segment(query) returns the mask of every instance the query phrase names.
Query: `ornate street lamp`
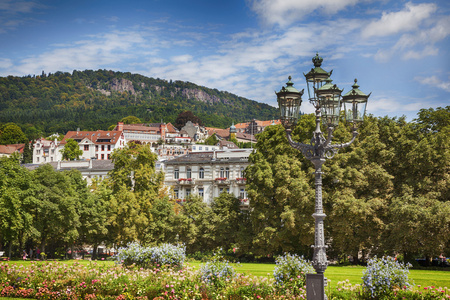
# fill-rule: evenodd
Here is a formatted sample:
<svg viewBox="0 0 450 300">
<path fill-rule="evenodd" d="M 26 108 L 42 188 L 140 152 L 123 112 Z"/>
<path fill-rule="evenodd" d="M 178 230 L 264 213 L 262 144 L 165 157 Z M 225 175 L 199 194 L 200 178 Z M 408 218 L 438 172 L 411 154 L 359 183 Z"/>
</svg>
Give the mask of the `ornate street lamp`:
<svg viewBox="0 0 450 300">
<path fill-rule="evenodd" d="M 311 71 L 304 75 L 307 81 L 309 101 L 315 106 L 316 128 L 310 143 L 306 144 L 294 142 L 291 137 L 291 132 L 297 122 L 300 110 L 302 92 L 294 88 L 290 76 L 286 87 L 284 87 L 276 94 L 280 110 L 280 119 L 285 128 L 288 141 L 292 147 L 301 151 L 305 157 L 315 165 L 315 211 L 312 216 L 315 220 L 315 240 L 312 264 L 317 274 L 307 274 L 307 299 L 326 299 L 325 290 L 326 281 L 324 273 L 328 265 L 324 235 L 324 228 L 323 221 L 326 216 L 323 211 L 322 196 L 322 165 L 326 160 L 331 158 L 342 148 L 349 146 L 355 139 L 358 134 L 356 130 L 357 124 L 363 120 L 366 106 L 369 96 L 360 91 L 355 79 L 353 89 L 342 97 L 346 119 L 353 124 L 353 137 L 349 142 L 341 144 L 332 144 L 333 132 L 339 121 L 341 108 L 341 96 L 342 90 L 332 83 L 331 76 L 332 72 L 327 72 L 321 68 L 322 58 L 317 54 L 312 60 L 315 67 Z M 321 121 L 327 128 L 327 138 L 324 137 L 320 127 Z"/>
</svg>

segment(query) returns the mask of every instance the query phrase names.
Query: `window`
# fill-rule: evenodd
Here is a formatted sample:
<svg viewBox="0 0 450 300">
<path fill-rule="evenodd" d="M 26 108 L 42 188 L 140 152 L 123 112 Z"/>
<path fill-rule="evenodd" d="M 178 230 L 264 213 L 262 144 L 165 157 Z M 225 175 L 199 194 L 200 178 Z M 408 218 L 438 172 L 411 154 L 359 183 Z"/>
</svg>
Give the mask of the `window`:
<svg viewBox="0 0 450 300">
<path fill-rule="evenodd" d="M 101 160 L 104 160 L 104 154 L 101 154 Z"/>
<path fill-rule="evenodd" d="M 199 146 L 199 150 L 201 151 L 202 150 L 202 146 Z"/>
<path fill-rule="evenodd" d="M 179 199 L 179 190 L 177 189 L 175 189 L 174 192 L 175 199 Z"/>
<path fill-rule="evenodd" d="M 89 151 L 89 145 L 84 145 L 84 151 Z"/>
<path fill-rule="evenodd" d="M 239 198 L 241 199 L 245 199 L 246 197 L 245 198 L 246 194 L 245 196 L 245 190 L 246 189 L 242 188 L 240 190 Z"/>
<path fill-rule="evenodd" d="M 36 154 L 40 154 L 40 150 L 36 150 Z"/>
<path fill-rule="evenodd" d="M 198 191 L 199 196 L 203 199 L 204 195 L 204 189 L 203 188 L 199 188 Z"/>
<path fill-rule="evenodd" d="M 39 157 L 36 157 L 36 161 L 39 162 Z"/>
<path fill-rule="evenodd" d="M 101 150 L 104 151 L 105 149 L 104 145 L 101 145 Z"/>
<path fill-rule="evenodd" d="M 174 179 L 179 179 L 179 169 L 175 169 L 174 172 Z"/>
<path fill-rule="evenodd" d="M 55 149 L 52 149 L 51 152 L 51 154 L 55 154 Z"/>
<path fill-rule="evenodd" d="M 200 168 L 199 171 L 199 178 L 202 179 L 204 178 L 204 168 Z"/>
<path fill-rule="evenodd" d="M 187 168 L 187 178 L 191 178 L 191 172 L 192 174 L 191 169 L 191 168 Z"/>
<path fill-rule="evenodd" d="M 108 145 L 107 148 L 108 151 L 111 151 L 111 145 Z"/>
<path fill-rule="evenodd" d="M 110 154 L 107 154 L 107 159 L 110 160 Z"/>
<path fill-rule="evenodd" d="M 98 145 L 95 145 L 95 150 L 98 151 Z"/>
<path fill-rule="evenodd" d="M 191 193 L 191 189 L 186 189 L 186 198 L 189 198 Z"/>
<path fill-rule="evenodd" d="M 225 170 L 225 176 L 224 177 L 228 179 L 229 178 L 229 174 L 230 172 L 228 166 Z"/>
<path fill-rule="evenodd" d="M 220 172 L 220 177 L 223 178 L 224 176 L 224 169 L 225 168 L 221 167 Z"/>
<path fill-rule="evenodd" d="M 240 170 L 240 177 L 243 178 L 244 178 L 244 169 L 245 171 L 244 167 L 241 167 Z"/>
</svg>

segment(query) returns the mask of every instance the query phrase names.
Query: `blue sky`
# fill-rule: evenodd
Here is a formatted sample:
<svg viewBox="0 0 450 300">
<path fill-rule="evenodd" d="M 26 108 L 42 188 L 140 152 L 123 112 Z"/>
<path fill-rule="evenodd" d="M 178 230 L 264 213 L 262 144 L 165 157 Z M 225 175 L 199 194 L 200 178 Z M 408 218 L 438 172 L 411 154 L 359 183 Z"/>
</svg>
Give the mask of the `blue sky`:
<svg viewBox="0 0 450 300">
<path fill-rule="evenodd" d="M 446 0 L 431 1 L 365 0 L 168 0 L 125 1 L 109 0 L 72 1 L 58 0 L 0 0 L 0 76 L 37 74 L 60 71 L 108 69 L 136 73 L 157 78 L 188 81 L 211 88 L 227 91 L 250 99 L 276 106 L 275 90 L 279 90 L 290 74 L 298 90 L 306 87 L 303 75 L 312 68 L 311 58 L 318 52 L 324 59 L 322 66 L 327 71 L 333 69 L 332 81 L 347 92 L 356 77 L 361 90 L 367 93 L 372 92 L 367 110 L 377 116 L 406 116 L 409 121 L 415 118 L 419 109 L 450 106 L 450 3 Z M 301 111 L 313 112 L 313 107 L 304 100 Z"/>
</svg>

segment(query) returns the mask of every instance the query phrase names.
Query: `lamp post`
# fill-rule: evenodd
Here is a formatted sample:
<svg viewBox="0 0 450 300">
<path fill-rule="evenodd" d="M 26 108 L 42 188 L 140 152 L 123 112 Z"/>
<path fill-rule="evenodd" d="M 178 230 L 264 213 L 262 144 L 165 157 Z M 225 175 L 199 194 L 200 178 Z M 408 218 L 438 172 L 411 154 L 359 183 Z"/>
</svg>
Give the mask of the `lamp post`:
<svg viewBox="0 0 450 300">
<path fill-rule="evenodd" d="M 291 132 L 298 119 L 303 91 L 299 91 L 295 88 L 290 76 L 286 86 L 276 93 L 280 111 L 280 118 L 285 129 L 288 141 L 292 147 L 301 151 L 306 158 L 312 162 L 315 168 L 315 210 L 312 216 L 315 221 L 315 240 L 312 264 L 317 274 L 307 274 L 307 299 L 327 299 L 324 290 L 326 283 L 324 273 L 328 265 L 324 233 L 324 220 L 326 216 L 323 210 L 322 197 L 322 166 L 325 161 L 333 157 L 339 150 L 352 144 L 358 134 L 357 129 L 357 124 L 363 121 L 367 102 L 369 96 L 360 91 L 356 79 L 352 90 L 342 96 L 342 90 L 332 83 L 331 76 L 332 72 L 327 72 L 321 68 L 322 58 L 317 54 L 312 60 L 314 65 L 310 72 L 304 74 L 307 84 L 309 100 L 315 108 L 316 127 L 309 144 L 298 143 L 293 141 L 291 137 Z M 353 124 L 353 136 L 349 142 L 341 144 L 332 144 L 333 132 L 339 121 L 342 103 L 343 102 L 346 120 Z M 321 120 L 327 128 L 327 137 L 325 138 L 320 128 Z"/>
</svg>

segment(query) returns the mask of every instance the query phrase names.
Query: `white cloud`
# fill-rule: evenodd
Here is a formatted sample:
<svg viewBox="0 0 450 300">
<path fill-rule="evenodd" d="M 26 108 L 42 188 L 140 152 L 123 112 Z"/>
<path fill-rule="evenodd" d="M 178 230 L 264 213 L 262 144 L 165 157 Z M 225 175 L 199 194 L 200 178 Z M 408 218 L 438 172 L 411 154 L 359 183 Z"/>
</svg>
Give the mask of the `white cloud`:
<svg viewBox="0 0 450 300">
<path fill-rule="evenodd" d="M 424 3 L 415 5 L 409 2 L 402 11 L 389 13 L 383 12 L 381 19 L 369 23 L 362 31 L 363 37 L 368 38 L 375 36 L 386 36 L 399 33 L 400 32 L 411 31 L 417 29 L 423 21 L 429 18 L 437 10 L 437 6 L 432 3 Z"/>
<path fill-rule="evenodd" d="M 28 13 L 32 11 L 35 8 L 41 6 L 36 3 L 37 2 L 31 1 L 22 1 L 4 0 L 0 0 L 0 11 L 3 10 L 8 12 L 9 13 Z"/>
<path fill-rule="evenodd" d="M 31 74 L 38 74 L 43 70 L 48 72 L 65 71 L 76 69 L 96 69 L 109 64 L 122 62 L 131 56 L 126 52 L 144 41 L 143 37 L 139 33 L 133 32 L 122 32 L 116 31 L 107 34 L 91 37 L 91 39 L 78 41 L 69 46 L 42 53 L 42 54 L 24 59 L 14 69 L 13 73 L 22 75 Z"/>
<path fill-rule="evenodd" d="M 416 77 L 413 79 L 420 83 L 426 85 L 430 85 L 430 86 L 439 88 L 445 91 L 450 92 L 450 78 L 446 81 L 442 81 L 441 79 L 434 75 L 430 77 Z"/>
<path fill-rule="evenodd" d="M 440 41 L 444 39 L 450 35 L 450 18 L 446 17 L 437 19 L 436 23 L 432 27 L 428 28 L 422 28 L 418 31 L 413 34 L 403 34 L 394 47 L 396 49 L 402 49 L 409 48 L 415 45 L 420 44 L 433 44 Z"/>
<path fill-rule="evenodd" d="M 406 112 L 412 112 L 417 111 L 422 108 L 427 106 L 428 104 L 424 102 L 411 100 L 407 101 L 400 101 L 398 97 L 389 97 L 381 96 L 377 98 L 371 97 L 367 105 L 367 109 L 368 113 L 376 114 L 377 115 L 381 115 L 389 113 L 394 113 L 394 115 L 400 116 Z"/>
<path fill-rule="evenodd" d="M 7 69 L 12 67 L 13 65 L 10 59 L 4 58 L 0 58 L 0 69 Z"/>
<path fill-rule="evenodd" d="M 436 56 L 438 53 L 438 49 L 434 47 L 430 46 L 426 46 L 422 51 L 418 51 L 412 50 L 406 52 L 402 58 L 403 59 L 407 60 L 410 59 L 421 59 L 427 56 Z"/>
<path fill-rule="evenodd" d="M 172 57 L 171 60 L 172 61 L 176 63 L 187 63 L 191 61 L 192 61 L 193 57 L 191 55 L 185 54 L 187 55 L 181 55 Z"/>
<path fill-rule="evenodd" d="M 270 25 L 277 24 L 284 27 L 304 18 L 307 15 L 315 11 L 322 11 L 327 14 L 333 14 L 342 10 L 351 5 L 355 4 L 360 0 L 316 0 L 312 1 L 306 0 L 253 0 L 250 4 L 252 10 L 256 12 L 264 22 L 270 24 Z"/>
</svg>

